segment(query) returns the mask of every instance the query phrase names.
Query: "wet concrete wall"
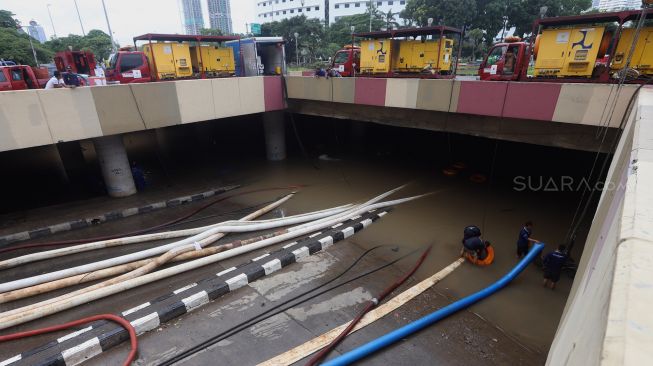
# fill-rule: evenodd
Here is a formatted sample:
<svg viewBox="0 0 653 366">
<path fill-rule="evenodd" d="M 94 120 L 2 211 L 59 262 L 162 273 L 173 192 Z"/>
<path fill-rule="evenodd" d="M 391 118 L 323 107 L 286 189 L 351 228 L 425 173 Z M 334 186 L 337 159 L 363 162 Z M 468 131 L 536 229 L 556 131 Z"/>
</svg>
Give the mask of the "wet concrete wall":
<svg viewBox="0 0 653 366">
<path fill-rule="evenodd" d="M 283 109 L 281 81 L 279 77 L 247 77 L 204 80 L 191 80 L 69 89 L 12 91 L 0 93 L 0 151 L 6 151 L 44 145 L 157 128 Z"/>
<path fill-rule="evenodd" d="M 631 112 L 608 173 L 607 184 L 602 193 L 585 246 L 576 277 L 559 327 L 547 360 L 547 365 L 586 365 L 591 364 L 614 365 L 637 365 L 648 364 L 653 357 L 653 319 L 650 315 L 650 305 L 653 301 L 653 195 L 653 88 L 648 87 L 642 89 Z"/>
</svg>

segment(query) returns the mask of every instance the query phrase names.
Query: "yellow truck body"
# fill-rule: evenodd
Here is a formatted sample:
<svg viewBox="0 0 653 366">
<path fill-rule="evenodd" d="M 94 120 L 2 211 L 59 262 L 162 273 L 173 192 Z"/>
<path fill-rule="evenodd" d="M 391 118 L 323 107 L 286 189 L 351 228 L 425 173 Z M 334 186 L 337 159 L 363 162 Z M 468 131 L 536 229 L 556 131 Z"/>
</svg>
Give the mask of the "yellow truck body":
<svg viewBox="0 0 653 366">
<path fill-rule="evenodd" d="M 188 77 L 193 75 L 191 67 L 191 56 L 188 44 L 180 43 L 152 43 L 150 49 L 150 44 L 144 45 L 143 50 L 152 68 L 154 64 L 152 60 L 156 63 L 156 67 L 157 79 L 170 79 Z"/>
<path fill-rule="evenodd" d="M 390 72 L 392 63 L 393 51 L 399 42 L 388 39 L 378 39 L 376 40 L 365 40 L 361 42 L 360 69 L 360 73 L 386 73 Z"/>
<path fill-rule="evenodd" d="M 418 73 L 428 67 L 434 70 L 445 71 L 451 70 L 453 46 L 453 40 L 444 38 L 444 43 L 439 40 L 403 40 L 399 42 L 399 51 L 395 53 L 393 71 L 398 72 L 403 72 Z M 438 64 L 438 57 L 440 57 L 440 61 Z"/>
<path fill-rule="evenodd" d="M 653 27 L 646 27 L 641 30 L 631 61 L 630 67 L 639 70 L 642 74 L 653 75 Z M 634 28 L 627 28 L 622 31 L 611 66 L 611 69 L 615 71 L 623 69 L 634 38 Z"/>
<path fill-rule="evenodd" d="M 603 27 L 585 27 L 581 28 L 546 29 L 541 32 L 539 43 L 539 47 L 534 69 L 535 76 L 568 77 L 591 77 L 594 69 L 605 28 Z"/>
<path fill-rule="evenodd" d="M 235 71 L 235 62 L 233 48 L 229 47 L 201 46 L 191 46 L 190 48 L 192 65 L 194 70 L 220 74 L 233 74 Z M 202 67 L 200 67 L 200 63 L 202 63 Z"/>
</svg>

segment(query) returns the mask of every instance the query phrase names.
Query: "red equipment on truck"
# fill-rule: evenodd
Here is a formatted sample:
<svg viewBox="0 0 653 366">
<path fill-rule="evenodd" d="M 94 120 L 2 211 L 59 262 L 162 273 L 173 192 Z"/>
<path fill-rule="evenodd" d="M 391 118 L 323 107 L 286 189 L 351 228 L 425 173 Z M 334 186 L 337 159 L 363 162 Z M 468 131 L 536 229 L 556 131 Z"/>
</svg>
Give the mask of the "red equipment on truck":
<svg viewBox="0 0 653 366">
<path fill-rule="evenodd" d="M 62 51 L 56 53 L 54 60 L 57 70 L 61 72 L 66 72 L 68 67 L 70 67 L 72 72 L 79 74 L 84 74 L 90 76 L 95 76 L 96 63 L 94 54 L 89 51 Z"/>
</svg>

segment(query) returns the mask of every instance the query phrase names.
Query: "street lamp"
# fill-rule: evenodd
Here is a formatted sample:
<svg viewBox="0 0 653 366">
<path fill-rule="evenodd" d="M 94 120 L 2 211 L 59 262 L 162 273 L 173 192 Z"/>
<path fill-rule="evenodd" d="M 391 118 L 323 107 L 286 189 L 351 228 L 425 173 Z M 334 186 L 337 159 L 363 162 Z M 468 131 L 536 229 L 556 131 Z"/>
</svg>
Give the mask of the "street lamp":
<svg viewBox="0 0 653 366">
<path fill-rule="evenodd" d="M 372 32 L 372 28 L 373 12 L 373 3 L 371 0 L 369 3 L 370 18 L 369 23 L 369 32 Z M 353 31 L 352 32 L 353 34 Z"/>
<path fill-rule="evenodd" d="M 506 27 L 507 29 L 507 23 L 509 19 L 508 16 L 503 16 L 503 27 L 501 39 L 503 41 L 505 37 Z"/>
<path fill-rule="evenodd" d="M 51 4 L 48 3 L 46 7 L 47 7 L 49 18 L 50 19 L 53 32 L 53 38 L 57 39 L 56 30 L 53 21 L 50 9 L 51 5 Z"/>
<path fill-rule="evenodd" d="M 545 17 L 548 10 L 548 7 L 546 6 L 542 6 L 540 9 L 540 17 L 541 19 Z"/>
<path fill-rule="evenodd" d="M 297 67 L 299 67 L 299 61 L 298 44 L 298 39 L 299 33 L 295 32 L 294 35 L 295 39 L 296 63 Z"/>
<path fill-rule="evenodd" d="M 78 7 L 77 1 L 76 0 L 72 0 L 74 1 L 74 3 L 78 17 L 83 36 L 85 36 L 85 33 L 81 17 Z"/>
<path fill-rule="evenodd" d="M 116 50 L 113 33 L 111 29 L 109 20 L 107 12 L 106 7 L 104 0 L 102 0 L 102 3 L 105 16 L 109 33 L 111 41 L 112 47 L 112 51 L 114 51 Z"/>
<path fill-rule="evenodd" d="M 22 25 L 18 27 L 25 28 L 27 28 L 27 33 L 31 49 L 32 49 L 34 59 L 37 67 L 41 66 L 40 65 L 38 61 L 36 52 L 33 44 L 32 37 L 30 33 L 29 28 L 28 26 L 22 26 Z"/>
</svg>

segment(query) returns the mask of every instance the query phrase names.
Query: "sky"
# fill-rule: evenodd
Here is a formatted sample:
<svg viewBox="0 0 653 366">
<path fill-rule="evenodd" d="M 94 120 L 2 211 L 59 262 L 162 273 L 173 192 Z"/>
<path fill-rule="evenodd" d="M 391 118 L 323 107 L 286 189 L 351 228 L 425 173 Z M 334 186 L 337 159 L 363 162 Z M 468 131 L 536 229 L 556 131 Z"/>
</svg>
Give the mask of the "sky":
<svg viewBox="0 0 653 366">
<path fill-rule="evenodd" d="M 122 46 L 132 45 L 132 37 L 147 33 L 183 33 L 181 15 L 181 0 L 104 0 L 106 5 L 110 23 L 116 41 Z M 80 23 L 74 5 L 74 0 L 0 0 L 0 9 L 12 11 L 23 25 L 28 25 L 29 21 L 33 19 L 43 26 L 48 40 L 53 34 L 53 28 L 48 15 L 47 4 L 51 4 L 50 8 L 57 36 L 61 37 L 70 34 L 82 34 Z M 108 33 L 101 0 L 77 0 L 84 30 L 99 29 Z M 256 20 L 256 0 L 231 0 L 231 6 L 233 26 L 236 33 L 245 33 L 245 24 Z M 205 27 L 209 28 L 207 4 L 206 0 L 200 0 L 203 8 Z"/>
</svg>

